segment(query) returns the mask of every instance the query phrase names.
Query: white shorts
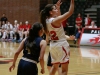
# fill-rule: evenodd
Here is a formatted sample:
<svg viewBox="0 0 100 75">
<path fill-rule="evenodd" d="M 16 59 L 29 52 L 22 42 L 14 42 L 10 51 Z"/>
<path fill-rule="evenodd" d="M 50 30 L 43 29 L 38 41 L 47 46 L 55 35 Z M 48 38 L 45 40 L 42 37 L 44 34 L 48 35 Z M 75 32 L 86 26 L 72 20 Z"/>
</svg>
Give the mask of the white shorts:
<svg viewBox="0 0 100 75">
<path fill-rule="evenodd" d="M 65 63 L 69 62 L 69 58 L 70 54 L 69 45 L 67 41 L 63 41 L 61 42 L 53 42 L 55 43 L 51 42 L 50 45 L 50 49 L 51 59 L 52 63 L 51 61 L 52 64 L 57 63 Z"/>
</svg>

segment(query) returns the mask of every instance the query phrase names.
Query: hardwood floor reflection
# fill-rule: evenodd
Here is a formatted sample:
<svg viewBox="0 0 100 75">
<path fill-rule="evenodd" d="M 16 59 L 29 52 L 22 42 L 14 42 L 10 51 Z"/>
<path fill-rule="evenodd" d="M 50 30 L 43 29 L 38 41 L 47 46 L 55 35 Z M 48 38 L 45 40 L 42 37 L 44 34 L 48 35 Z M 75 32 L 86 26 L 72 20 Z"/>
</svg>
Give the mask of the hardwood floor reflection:
<svg viewBox="0 0 100 75">
<path fill-rule="evenodd" d="M 68 75 L 100 75 L 100 47 L 93 47 L 83 46 L 78 48 L 76 47 L 70 47 L 70 54 L 71 52 L 70 59 L 69 68 Z M 19 44 L 19 43 L 4 42 L 0 42 L 0 75 L 16 75 L 17 70 L 17 66 L 20 59 L 22 55 L 22 53 L 19 55 L 16 65 L 15 69 L 11 72 L 10 73 L 8 69 L 11 64 L 13 59 L 14 53 L 16 51 Z M 48 53 L 49 51 L 49 47 L 48 45 L 46 50 L 45 57 L 45 73 L 44 75 L 49 75 L 46 65 Z M 42 75 L 40 72 L 40 68 L 41 69 L 39 64 L 38 63 L 39 71 L 39 75 Z"/>
</svg>

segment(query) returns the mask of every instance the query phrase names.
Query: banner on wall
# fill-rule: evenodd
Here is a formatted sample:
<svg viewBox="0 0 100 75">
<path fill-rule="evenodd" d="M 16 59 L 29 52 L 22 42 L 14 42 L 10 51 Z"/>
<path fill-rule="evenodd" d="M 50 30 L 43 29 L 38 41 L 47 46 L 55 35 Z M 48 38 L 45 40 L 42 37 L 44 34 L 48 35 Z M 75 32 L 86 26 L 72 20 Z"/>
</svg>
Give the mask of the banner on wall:
<svg viewBox="0 0 100 75">
<path fill-rule="evenodd" d="M 100 46 L 100 28 L 84 28 L 82 31 L 81 38 L 80 39 L 80 43 L 79 41 L 80 45 L 84 45 L 95 46 Z"/>
</svg>

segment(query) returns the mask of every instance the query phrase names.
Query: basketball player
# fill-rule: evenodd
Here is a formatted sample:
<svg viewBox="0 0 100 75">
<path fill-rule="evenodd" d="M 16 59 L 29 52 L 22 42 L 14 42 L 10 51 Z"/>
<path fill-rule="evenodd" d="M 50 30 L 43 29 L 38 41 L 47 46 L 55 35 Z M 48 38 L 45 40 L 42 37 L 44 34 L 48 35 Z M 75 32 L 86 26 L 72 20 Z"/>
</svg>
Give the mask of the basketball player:
<svg viewBox="0 0 100 75">
<path fill-rule="evenodd" d="M 17 75 L 38 75 L 38 68 L 37 67 L 38 59 L 41 59 L 39 60 L 40 62 L 41 68 L 41 72 L 43 75 L 45 71 L 44 68 L 44 55 L 46 47 L 46 41 L 41 38 L 42 34 L 43 36 L 43 30 L 44 32 L 42 24 L 38 23 L 34 23 L 32 27 L 29 31 L 29 34 L 27 38 L 23 39 L 19 47 L 18 48 L 18 49 L 14 56 L 14 60 L 12 64 L 9 69 L 9 71 L 10 71 L 15 68 L 16 61 L 18 57 L 18 56 L 23 49 L 23 55 L 19 63 L 18 68 Z"/>
<path fill-rule="evenodd" d="M 50 51 L 48 56 L 47 63 L 47 68 L 50 73 L 50 70 L 53 64 L 51 62 L 51 58 Z M 72 36 L 65 35 L 67 41 L 68 40 L 74 40 L 75 38 L 76 37 L 72 35 Z M 58 75 L 61 75 L 61 65 L 59 65 L 58 71 Z"/>
<path fill-rule="evenodd" d="M 69 45 L 67 41 L 66 40 L 65 33 L 62 25 L 61 24 L 61 23 L 72 15 L 74 10 L 74 0 L 71 0 L 71 2 L 70 6 L 69 11 L 62 15 L 60 15 L 60 10 L 61 0 L 58 0 L 60 1 L 56 4 L 58 5 L 53 4 L 49 4 L 45 6 L 45 8 L 41 11 L 41 15 L 40 19 L 42 20 L 40 20 L 44 27 L 45 32 L 47 37 L 46 37 L 47 39 L 50 34 L 50 40 L 51 38 L 50 45 L 50 51 L 52 63 L 53 65 L 50 71 L 50 75 L 55 75 L 56 72 L 60 64 L 61 64 L 62 70 L 62 75 L 67 75 L 68 70 L 69 56 L 70 56 Z"/>
</svg>

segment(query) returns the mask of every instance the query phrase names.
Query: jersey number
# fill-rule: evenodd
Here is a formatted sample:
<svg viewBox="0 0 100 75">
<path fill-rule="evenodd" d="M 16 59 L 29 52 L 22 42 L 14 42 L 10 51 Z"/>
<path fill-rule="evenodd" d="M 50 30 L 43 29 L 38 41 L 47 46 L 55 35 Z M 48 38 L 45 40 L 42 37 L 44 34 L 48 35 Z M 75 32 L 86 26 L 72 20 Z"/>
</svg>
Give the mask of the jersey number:
<svg viewBox="0 0 100 75">
<path fill-rule="evenodd" d="M 50 31 L 51 40 L 59 40 L 57 36 L 55 31 Z"/>
</svg>

